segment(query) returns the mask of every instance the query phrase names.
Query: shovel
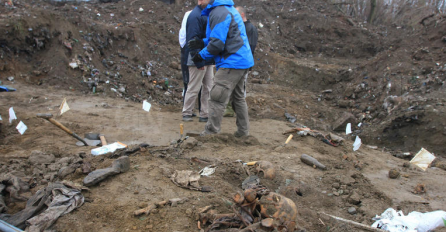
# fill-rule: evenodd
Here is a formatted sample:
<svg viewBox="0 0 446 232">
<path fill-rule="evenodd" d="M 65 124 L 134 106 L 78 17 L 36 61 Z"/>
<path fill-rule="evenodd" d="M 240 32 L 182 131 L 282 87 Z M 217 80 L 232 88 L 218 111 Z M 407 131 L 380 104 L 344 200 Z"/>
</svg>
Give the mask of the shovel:
<svg viewBox="0 0 446 232">
<path fill-rule="evenodd" d="M 75 133 L 70 130 L 60 123 L 54 119 L 52 114 L 37 114 L 37 117 L 42 118 L 47 120 L 58 127 L 64 131 L 68 134 L 80 141 L 80 143 L 86 146 L 98 146 L 96 145 L 98 144 L 94 145 L 94 143 L 89 143 L 85 140 L 81 138 Z"/>
<path fill-rule="evenodd" d="M 101 144 L 103 145 L 101 146 L 107 145 L 107 143 L 103 134 L 93 133 L 88 133 L 84 135 L 84 141 L 86 141 L 89 146 L 97 146 Z M 75 144 L 78 146 L 84 146 L 84 144 L 80 141 Z"/>
</svg>

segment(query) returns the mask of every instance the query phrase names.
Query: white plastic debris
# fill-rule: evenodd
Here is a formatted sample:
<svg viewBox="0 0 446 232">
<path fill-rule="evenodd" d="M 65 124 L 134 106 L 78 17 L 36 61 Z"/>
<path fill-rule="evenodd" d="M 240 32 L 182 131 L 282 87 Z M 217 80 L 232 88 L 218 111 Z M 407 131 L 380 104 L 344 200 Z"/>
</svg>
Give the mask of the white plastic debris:
<svg viewBox="0 0 446 232">
<path fill-rule="evenodd" d="M 147 111 L 148 112 L 149 112 L 151 108 L 151 104 L 145 100 L 143 102 L 143 110 Z"/>
<path fill-rule="evenodd" d="M 356 136 L 355 143 L 354 141 L 353 147 L 353 151 L 357 151 L 360 147 L 362 143 L 361 138 L 360 140 L 359 136 Z"/>
<path fill-rule="evenodd" d="M 1 114 L 0 116 L 0 121 L 2 121 Z"/>
<path fill-rule="evenodd" d="M 75 69 L 79 67 L 77 63 L 78 62 L 70 62 L 69 65 L 72 69 Z"/>
<path fill-rule="evenodd" d="M 261 23 L 259 23 L 259 27 L 262 28 L 265 26 Z"/>
<path fill-rule="evenodd" d="M 97 155 L 101 155 L 113 152 L 117 150 L 118 149 L 126 148 L 128 146 L 124 144 L 119 142 L 115 142 L 115 143 L 110 144 L 97 148 L 91 150 L 91 154 L 97 156 Z"/>
<path fill-rule="evenodd" d="M 9 110 L 9 121 L 11 124 L 13 120 L 17 119 L 16 115 L 13 109 L 13 108 L 12 106 Z"/>
<path fill-rule="evenodd" d="M 61 103 L 59 110 L 60 108 L 60 115 L 61 115 L 69 110 L 70 110 L 70 109 L 67 103 L 66 98 L 64 98 L 62 104 Z"/>
<path fill-rule="evenodd" d="M 402 211 L 396 211 L 392 208 L 388 208 L 387 210 L 383 212 L 380 216 L 377 216 L 373 219 L 377 221 L 372 224 L 372 227 L 382 229 L 391 232 L 427 232 L 436 229 L 437 227 L 444 226 L 443 218 L 446 218 L 446 212 L 441 210 L 432 212 L 422 213 L 414 211 L 405 216 Z"/>
<path fill-rule="evenodd" d="M 362 123 L 360 123 L 356 126 L 361 127 L 362 125 Z"/>
<path fill-rule="evenodd" d="M 21 135 L 23 135 L 27 129 L 27 126 L 21 121 L 20 121 L 16 128 Z"/>
<path fill-rule="evenodd" d="M 215 174 L 215 169 L 217 168 L 210 166 L 208 166 L 199 171 L 199 173 L 203 176 L 209 176 L 213 174 L 214 172 Z"/>
<path fill-rule="evenodd" d="M 429 167 L 432 162 L 436 157 L 426 150 L 427 149 L 422 148 L 414 157 L 410 162 L 410 163 L 415 165 L 419 167 L 424 171 Z"/>
<path fill-rule="evenodd" d="M 144 10 L 141 6 L 139 9 L 140 12 L 143 12 Z"/>
<path fill-rule="evenodd" d="M 351 128 L 351 123 L 348 123 L 346 127 L 346 135 L 348 135 L 352 133 Z"/>
</svg>

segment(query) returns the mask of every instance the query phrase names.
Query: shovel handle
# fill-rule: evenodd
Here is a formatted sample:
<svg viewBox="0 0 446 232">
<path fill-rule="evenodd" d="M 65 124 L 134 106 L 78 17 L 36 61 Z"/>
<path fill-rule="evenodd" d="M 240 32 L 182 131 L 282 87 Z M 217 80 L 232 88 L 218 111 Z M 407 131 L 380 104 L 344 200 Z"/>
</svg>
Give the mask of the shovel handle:
<svg viewBox="0 0 446 232">
<path fill-rule="evenodd" d="M 81 138 L 76 134 L 67 128 L 57 121 L 52 118 L 44 118 L 46 119 L 50 122 L 58 127 L 70 135 L 77 139 L 83 143 L 84 143 L 85 146 L 88 146 L 88 144 Z"/>
<path fill-rule="evenodd" d="M 101 135 L 99 136 L 101 141 L 102 146 L 108 145 L 107 144 L 107 143 L 104 135 Z"/>
<path fill-rule="evenodd" d="M 183 124 L 180 124 L 180 135 L 183 135 L 184 129 Z"/>
</svg>

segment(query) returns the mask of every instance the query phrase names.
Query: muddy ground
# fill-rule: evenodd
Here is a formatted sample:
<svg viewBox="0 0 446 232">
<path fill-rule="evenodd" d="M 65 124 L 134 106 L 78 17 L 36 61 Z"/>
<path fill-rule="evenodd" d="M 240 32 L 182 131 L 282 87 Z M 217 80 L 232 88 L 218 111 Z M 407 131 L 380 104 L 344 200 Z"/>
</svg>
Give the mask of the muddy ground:
<svg viewBox="0 0 446 232">
<path fill-rule="evenodd" d="M 272 180 L 261 178 L 261 184 L 293 200 L 298 208 L 297 225 L 307 231 L 361 231 L 357 228 L 328 218 L 325 213 L 370 225 L 374 216 L 391 207 L 408 213 L 415 210 L 423 212 L 444 209 L 444 158 L 446 134 L 444 83 L 446 76 L 445 50 L 446 20 L 440 13 L 414 25 L 368 25 L 345 16 L 327 1 L 241 1 L 237 4 L 246 6 L 251 20 L 259 29 L 259 44 L 255 55 L 256 65 L 250 75 L 250 80 L 247 98 L 251 123 L 250 138 L 236 139 L 232 134 L 235 130 L 235 118 L 224 118 L 222 134 L 203 138 L 188 146 L 173 148 L 169 145 L 180 137 L 182 83 L 179 68 L 179 49 L 177 43 L 177 33 L 184 12 L 193 6 L 188 0 L 170 4 L 160 1 L 129 1 L 55 4 L 50 1 L 13 1 L 14 5 L 0 6 L 0 82 L 17 89 L 16 92 L 0 93 L 0 114 L 3 120 L 0 135 L 0 176 L 13 175 L 26 180 L 36 180 L 30 191 L 21 194 L 28 197 L 51 182 L 67 180 L 80 184 L 87 174 L 78 169 L 62 177 L 58 173 L 61 168 L 76 163 L 90 163 L 93 170 L 108 167 L 116 157 L 109 155 L 94 157 L 90 155 L 91 147 L 77 147 L 76 140 L 45 120 L 36 117 L 36 113 L 52 113 L 57 116 L 62 99 L 66 98 L 71 110 L 56 119 L 79 135 L 91 132 L 103 133 L 109 142 L 119 141 L 133 147 L 146 142 L 153 147 L 130 154 L 131 170 L 112 177 L 84 192 L 86 201 L 82 207 L 60 218 L 52 228 L 57 231 L 197 231 L 197 209 L 211 205 L 217 213 L 232 213 L 232 195 L 241 189 L 241 184 L 247 176 L 240 162 L 264 160 L 273 163 L 278 175 Z M 205 193 L 179 188 L 168 178 L 176 170 L 200 170 L 211 163 L 217 167 L 215 174 L 200 179 L 201 186 L 210 186 L 214 191 Z M 310 136 L 295 136 L 287 146 L 282 146 L 287 137 L 283 132 L 301 125 L 326 133 L 335 133 L 345 139 L 344 145 L 334 147 Z M 438 157 L 433 166 L 424 172 L 408 164 L 409 159 L 398 158 L 404 153 L 415 154 L 422 146 Z M 186 202 L 175 207 L 164 207 L 147 216 L 133 216 L 133 212 L 150 204 L 174 198 L 188 198 Z M 7 207 L 6 214 L 13 214 L 23 209 L 26 202 L 16 200 L 3 191 Z M 328 167 L 325 171 L 308 166 L 300 161 L 301 154 L 309 154 Z M 333 130 L 343 117 L 353 123 L 353 135 Z M 184 124 L 185 132 L 201 132 L 205 125 L 196 120 Z M 363 144 L 356 153 L 351 149 L 356 134 L 362 138 Z M 18 118 L 9 125 L 7 110 L 13 106 Z M 20 120 L 29 127 L 23 136 L 15 128 Z M 152 105 L 150 112 L 142 111 L 142 100 L 148 100 Z M 390 179 L 388 173 L 392 168 L 401 172 L 397 179 Z M 295 124 L 286 120 L 285 112 L 297 118 Z M 425 185 L 426 192 L 415 192 L 416 185 Z M 35 161 L 35 156 L 46 157 L 46 161 Z M 69 67 L 69 63 L 75 63 L 76 68 Z"/>
</svg>

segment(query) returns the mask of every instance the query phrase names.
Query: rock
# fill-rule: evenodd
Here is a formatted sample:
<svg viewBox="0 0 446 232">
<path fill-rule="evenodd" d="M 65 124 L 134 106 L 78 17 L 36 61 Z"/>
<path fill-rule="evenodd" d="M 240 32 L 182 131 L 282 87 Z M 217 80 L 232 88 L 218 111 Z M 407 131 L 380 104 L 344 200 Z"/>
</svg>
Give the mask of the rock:
<svg viewBox="0 0 446 232">
<path fill-rule="evenodd" d="M 342 175 L 339 179 L 340 183 L 343 185 L 351 185 L 355 183 L 355 179 L 349 176 Z"/>
<path fill-rule="evenodd" d="M 337 142 L 335 143 L 343 144 L 344 140 L 345 139 L 332 133 L 329 133 L 329 135 L 332 141 Z"/>
<path fill-rule="evenodd" d="M 113 168 L 121 173 L 130 170 L 130 160 L 128 156 L 123 156 L 117 159 L 113 162 L 112 167 Z"/>
<path fill-rule="evenodd" d="M 313 166 L 322 170 L 326 170 L 326 166 L 322 164 L 316 159 L 308 155 L 304 154 L 302 154 L 301 159 L 302 162 L 310 166 Z"/>
<path fill-rule="evenodd" d="M 253 71 L 252 74 L 254 76 L 258 76 L 259 74 L 259 72 L 255 71 Z"/>
<path fill-rule="evenodd" d="M 92 186 L 104 180 L 108 177 L 114 175 L 124 172 L 128 171 L 130 168 L 130 161 L 128 156 L 123 156 L 114 161 L 111 167 L 103 169 L 96 170 L 90 173 L 84 178 L 83 182 L 85 186 Z"/>
<path fill-rule="evenodd" d="M 180 146 L 182 148 L 187 149 L 191 149 L 195 147 L 198 143 L 197 139 L 193 137 L 190 137 L 184 141 L 183 142 Z"/>
<path fill-rule="evenodd" d="M 123 87 L 121 87 L 117 90 L 122 93 L 125 93 L 126 89 L 126 88 L 122 86 Z"/>
<path fill-rule="evenodd" d="M 394 179 L 398 178 L 400 176 L 400 172 L 396 169 L 393 169 L 389 170 L 389 178 Z"/>
<path fill-rule="evenodd" d="M 85 174 L 87 174 L 91 172 L 91 164 L 88 162 L 84 162 L 81 167 L 82 168 L 82 172 Z"/>
<path fill-rule="evenodd" d="M 12 82 L 13 80 L 14 82 L 14 77 L 12 76 L 8 77 L 7 76 L 7 80 Z"/>
<path fill-rule="evenodd" d="M 347 124 L 350 123 L 355 124 L 355 118 L 353 114 L 346 112 L 344 112 L 333 124 L 333 130 L 336 131 L 345 131 L 346 127 Z"/>
<path fill-rule="evenodd" d="M 349 208 L 348 209 L 348 213 L 352 215 L 356 214 L 357 211 L 355 207 L 351 207 Z"/>
<path fill-rule="evenodd" d="M 170 68 L 178 70 L 181 70 L 181 67 L 179 63 L 175 62 L 171 62 L 169 66 Z"/>
<path fill-rule="evenodd" d="M 92 172 L 88 174 L 88 176 L 84 178 L 83 182 L 86 187 L 95 185 L 104 180 L 108 177 L 114 175 L 121 173 L 113 168 L 107 168 L 105 169 L 100 169 Z"/>
<path fill-rule="evenodd" d="M 361 203 L 361 198 L 359 194 L 355 191 L 350 195 L 349 199 L 348 197 L 348 202 L 354 205 L 357 205 Z"/>
<path fill-rule="evenodd" d="M 28 160 L 32 165 L 41 164 L 46 164 L 53 163 L 55 160 L 55 156 L 51 154 L 46 154 L 40 151 L 33 151 L 28 159 Z"/>
<path fill-rule="evenodd" d="M 58 177 L 62 179 L 69 175 L 70 174 L 74 173 L 76 171 L 76 167 L 72 165 L 71 166 L 63 167 L 59 170 L 58 175 Z"/>
<path fill-rule="evenodd" d="M 338 183 L 333 183 L 332 187 L 337 189 L 340 188 L 340 184 Z"/>
</svg>

